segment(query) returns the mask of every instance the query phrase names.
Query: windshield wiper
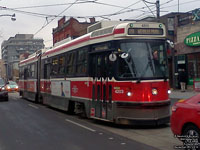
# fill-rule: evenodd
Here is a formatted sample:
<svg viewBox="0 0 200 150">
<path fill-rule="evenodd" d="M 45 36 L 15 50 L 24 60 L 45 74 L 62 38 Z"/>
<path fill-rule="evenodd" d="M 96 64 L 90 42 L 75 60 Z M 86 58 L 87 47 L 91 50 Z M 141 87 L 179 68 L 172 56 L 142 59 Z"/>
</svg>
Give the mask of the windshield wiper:
<svg viewBox="0 0 200 150">
<path fill-rule="evenodd" d="M 150 50 L 151 48 L 148 43 L 149 54 L 148 55 L 148 62 L 144 70 L 143 72 L 142 70 L 142 73 L 140 77 L 138 79 L 136 83 L 140 83 L 141 79 L 145 74 L 147 72 L 149 65 L 152 71 L 154 75 L 155 73 L 155 65 L 154 67 L 152 60 L 153 62 L 153 59 L 150 53 Z"/>
<path fill-rule="evenodd" d="M 147 70 L 150 65 L 149 66 L 149 62 L 148 62 L 144 70 L 141 75 L 138 79 L 136 83 L 140 83 L 141 81 L 141 79 L 145 74 Z"/>
<path fill-rule="evenodd" d="M 129 56 L 125 58 L 124 59 L 128 66 L 133 77 L 133 74 L 136 78 L 137 74 L 135 67 L 134 61 L 135 60 L 131 59 L 129 52 L 128 54 Z"/>
</svg>

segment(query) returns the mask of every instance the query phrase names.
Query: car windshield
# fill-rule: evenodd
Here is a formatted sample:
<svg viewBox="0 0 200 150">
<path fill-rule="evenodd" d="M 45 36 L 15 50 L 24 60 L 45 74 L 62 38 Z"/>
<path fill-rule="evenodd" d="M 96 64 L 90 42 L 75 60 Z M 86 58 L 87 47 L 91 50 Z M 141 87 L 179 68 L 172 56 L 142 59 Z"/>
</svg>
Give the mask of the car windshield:
<svg viewBox="0 0 200 150">
<path fill-rule="evenodd" d="M 165 78 L 168 76 L 167 61 L 166 51 L 165 46 L 165 42 L 163 41 L 156 41 L 151 40 L 147 41 L 130 41 L 124 42 L 120 44 L 120 51 L 123 53 L 128 54 L 127 57 L 119 57 L 118 62 L 118 69 L 117 74 L 118 78 L 123 79 L 128 79 L 133 78 L 137 79 L 150 78 Z"/>
<path fill-rule="evenodd" d="M 0 79 L 0 85 L 5 85 L 5 83 L 3 79 Z"/>
<path fill-rule="evenodd" d="M 17 83 L 13 81 L 9 81 L 9 84 L 12 85 L 17 85 Z"/>
</svg>

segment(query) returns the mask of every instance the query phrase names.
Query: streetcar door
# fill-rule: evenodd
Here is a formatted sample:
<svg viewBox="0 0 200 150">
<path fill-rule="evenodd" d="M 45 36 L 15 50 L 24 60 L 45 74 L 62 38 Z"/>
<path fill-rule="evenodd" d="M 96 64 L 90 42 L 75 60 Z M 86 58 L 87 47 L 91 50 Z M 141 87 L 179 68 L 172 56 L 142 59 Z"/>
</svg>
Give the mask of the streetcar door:
<svg viewBox="0 0 200 150">
<path fill-rule="evenodd" d="M 112 69 L 110 69 L 111 65 L 111 63 L 109 60 L 109 53 L 98 53 L 96 54 L 92 54 L 91 56 L 92 72 L 93 82 L 92 97 L 92 101 L 93 117 L 95 117 L 103 119 L 111 120 L 113 119 L 112 112 L 112 86 L 110 81 L 109 80 L 110 77 L 111 79 Z"/>
</svg>

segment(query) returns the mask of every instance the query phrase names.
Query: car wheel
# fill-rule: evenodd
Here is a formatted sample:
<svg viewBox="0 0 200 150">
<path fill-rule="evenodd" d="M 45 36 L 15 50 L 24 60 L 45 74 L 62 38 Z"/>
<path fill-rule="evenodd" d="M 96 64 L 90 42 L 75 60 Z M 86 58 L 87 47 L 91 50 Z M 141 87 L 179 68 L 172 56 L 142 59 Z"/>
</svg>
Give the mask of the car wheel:
<svg viewBox="0 0 200 150">
<path fill-rule="evenodd" d="M 184 144 L 188 145 L 189 144 L 195 145 L 198 144 L 196 145 L 200 144 L 200 130 L 197 126 L 193 125 L 188 125 L 183 131 L 184 141 L 183 139 Z M 197 140 L 199 141 L 193 142 L 191 144 L 191 141 L 194 141 Z M 199 145 L 197 149 L 198 149 L 200 148 Z"/>
</svg>

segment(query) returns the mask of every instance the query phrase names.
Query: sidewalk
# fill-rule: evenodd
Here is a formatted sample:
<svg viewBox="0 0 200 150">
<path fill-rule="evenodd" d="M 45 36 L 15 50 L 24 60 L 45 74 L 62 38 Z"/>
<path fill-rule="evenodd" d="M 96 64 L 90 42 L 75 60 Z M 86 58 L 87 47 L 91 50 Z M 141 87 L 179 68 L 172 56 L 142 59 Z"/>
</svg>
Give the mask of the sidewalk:
<svg viewBox="0 0 200 150">
<path fill-rule="evenodd" d="M 169 96 L 170 98 L 179 99 L 186 99 L 198 94 L 200 94 L 200 92 L 197 92 L 192 89 L 189 89 L 184 92 L 180 92 L 182 91 L 178 89 L 173 89 L 175 90 L 172 90 L 171 94 Z"/>
</svg>

